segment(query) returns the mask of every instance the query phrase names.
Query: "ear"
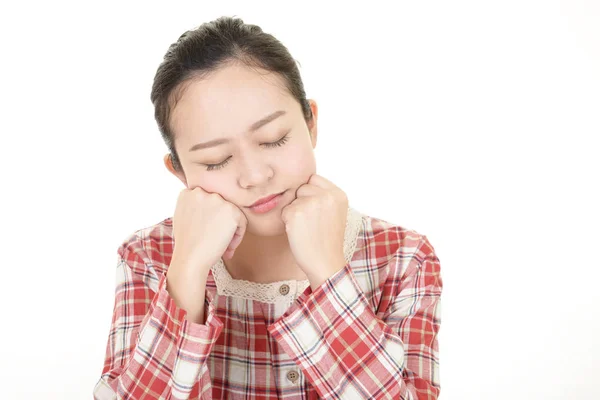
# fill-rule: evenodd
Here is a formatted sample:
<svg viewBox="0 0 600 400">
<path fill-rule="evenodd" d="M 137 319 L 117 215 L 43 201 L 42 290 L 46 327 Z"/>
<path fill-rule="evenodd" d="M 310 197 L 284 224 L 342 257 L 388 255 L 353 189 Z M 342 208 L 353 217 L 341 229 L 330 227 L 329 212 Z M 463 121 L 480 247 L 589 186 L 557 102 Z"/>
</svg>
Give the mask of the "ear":
<svg viewBox="0 0 600 400">
<path fill-rule="evenodd" d="M 187 180 L 183 171 L 176 171 L 174 167 L 173 166 L 171 157 L 170 153 L 167 153 L 164 157 L 164 163 L 167 169 L 181 181 L 187 188 Z"/>
<path fill-rule="evenodd" d="M 317 142 L 317 135 L 318 131 L 317 129 L 318 109 L 317 104 L 315 100 L 313 99 L 308 99 L 309 104 L 312 112 L 312 121 L 309 122 L 308 126 L 310 133 L 313 150 L 316 146 Z"/>
</svg>

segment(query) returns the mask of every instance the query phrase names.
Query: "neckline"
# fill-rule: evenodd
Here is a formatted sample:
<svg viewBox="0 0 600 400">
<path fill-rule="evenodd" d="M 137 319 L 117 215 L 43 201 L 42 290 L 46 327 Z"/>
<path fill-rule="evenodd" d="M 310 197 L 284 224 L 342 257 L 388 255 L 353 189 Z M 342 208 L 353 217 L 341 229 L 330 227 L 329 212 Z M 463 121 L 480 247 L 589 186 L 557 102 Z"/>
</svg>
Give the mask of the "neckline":
<svg viewBox="0 0 600 400">
<path fill-rule="evenodd" d="M 221 257 L 211 268 L 218 295 L 228 296 L 269 303 L 278 303 L 284 301 L 288 302 L 299 296 L 310 284 L 309 279 L 299 280 L 284 280 L 267 283 L 261 283 L 240 279 L 233 279 L 227 269 Z M 356 248 L 357 239 L 362 227 L 363 218 L 363 214 L 351 207 L 348 207 L 344 243 L 344 255 L 346 263 L 350 263 Z M 286 292 L 285 296 L 279 292 L 282 285 L 286 285 L 291 289 Z"/>
</svg>

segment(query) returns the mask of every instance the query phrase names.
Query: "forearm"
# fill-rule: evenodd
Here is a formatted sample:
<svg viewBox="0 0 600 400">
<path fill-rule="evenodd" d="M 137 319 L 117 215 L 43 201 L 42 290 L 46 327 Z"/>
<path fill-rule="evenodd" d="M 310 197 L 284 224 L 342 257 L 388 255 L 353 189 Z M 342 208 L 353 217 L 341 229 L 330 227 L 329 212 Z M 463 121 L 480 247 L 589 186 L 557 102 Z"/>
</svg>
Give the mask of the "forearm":
<svg viewBox="0 0 600 400">
<path fill-rule="evenodd" d="M 160 277 L 157 292 L 149 290 L 142 280 L 123 262 L 118 268 L 126 277 L 118 287 L 115 300 L 115 306 L 106 351 L 106 355 L 101 377 L 94 390 L 94 399 L 116 399 L 129 398 L 136 393 L 159 394 L 163 396 L 171 395 L 175 398 L 195 398 L 210 399 L 211 387 L 210 375 L 206 367 L 206 361 L 216 340 L 222 330 L 222 322 L 212 317 L 210 306 L 206 317 L 208 324 L 196 324 L 184 318 L 186 314 L 185 310 L 178 307 L 166 289 L 166 276 Z"/>
<path fill-rule="evenodd" d="M 174 256 L 172 260 L 166 275 L 166 289 L 175 302 L 177 306 L 185 310 L 186 314 L 185 318 L 191 322 L 205 324 L 205 295 L 206 283 L 209 268 L 203 267 L 193 269 L 184 262 Z"/>
</svg>

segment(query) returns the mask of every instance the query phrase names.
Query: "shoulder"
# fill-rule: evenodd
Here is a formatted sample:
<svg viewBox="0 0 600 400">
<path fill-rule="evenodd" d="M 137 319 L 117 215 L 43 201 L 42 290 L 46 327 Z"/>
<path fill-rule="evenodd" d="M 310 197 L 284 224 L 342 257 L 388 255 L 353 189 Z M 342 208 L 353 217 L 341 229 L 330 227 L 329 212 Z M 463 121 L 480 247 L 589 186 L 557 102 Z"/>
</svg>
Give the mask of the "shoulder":
<svg viewBox="0 0 600 400">
<path fill-rule="evenodd" d="M 371 251 L 371 254 L 377 257 L 395 256 L 408 257 L 413 257 L 418 260 L 422 260 L 435 254 L 434 248 L 425 234 L 400 224 L 395 223 L 373 216 L 363 214 L 363 228 L 360 246 Z"/>
<path fill-rule="evenodd" d="M 366 293 L 376 297 L 383 292 L 385 286 L 396 286 L 410 275 L 417 273 L 427 260 L 435 261 L 434 268 L 439 269 L 439 261 L 432 245 L 426 235 L 414 229 L 373 216 L 363 214 L 363 226 L 357 241 L 356 250 L 353 257 L 352 268 L 357 281 Z M 431 263 L 427 263 L 427 267 L 430 268 Z"/>
<path fill-rule="evenodd" d="M 132 268 L 135 273 L 144 274 L 148 273 L 150 269 L 156 273 L 166 273 L 169 264 L 172 256 L 174 243 L 172 233 L 172 217 L 168 217 L 152 225 L 141 228 L 134 231 L 125 238 L 118 248 L 117 252 L 120 257 Z"/>
</svg>

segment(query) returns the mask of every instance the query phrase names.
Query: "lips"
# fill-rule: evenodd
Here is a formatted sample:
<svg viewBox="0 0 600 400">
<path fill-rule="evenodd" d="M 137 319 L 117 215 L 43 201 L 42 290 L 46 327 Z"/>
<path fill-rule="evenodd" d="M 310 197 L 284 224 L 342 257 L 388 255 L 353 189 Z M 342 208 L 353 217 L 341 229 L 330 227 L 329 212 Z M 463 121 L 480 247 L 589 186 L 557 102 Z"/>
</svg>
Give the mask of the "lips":
<svg viewBox="0 0 600 400">
<path fill-rule="evenodd" d="M 283 193 L 282 191 L 281 193 L 277 193 L 260 199 L 251 205 L 250 207 L 253 207 L 267 202 Z"/>
</svg>

